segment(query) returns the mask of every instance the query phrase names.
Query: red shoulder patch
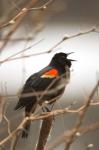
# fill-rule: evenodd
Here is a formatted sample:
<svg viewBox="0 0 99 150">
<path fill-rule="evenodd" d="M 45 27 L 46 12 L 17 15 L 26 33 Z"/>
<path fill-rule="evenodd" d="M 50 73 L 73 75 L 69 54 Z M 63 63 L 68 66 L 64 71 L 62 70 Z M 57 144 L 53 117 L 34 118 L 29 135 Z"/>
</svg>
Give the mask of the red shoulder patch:
<svg viewBox="0 0 99 150">
<path fill-rule="evenodd" d="M 59 76 L 58 75 L 58 71 L 56 69 L 52 69 L 44 73 L 41 77 L 46 78 L 51 78 Z"/>
<path fill-rule="evenodd" d="M 50 70 L 43 75 L 48 75 L 57 76 L 58 75 L 58 71 L 56 69 L 52 69 Z"/>
</svg>

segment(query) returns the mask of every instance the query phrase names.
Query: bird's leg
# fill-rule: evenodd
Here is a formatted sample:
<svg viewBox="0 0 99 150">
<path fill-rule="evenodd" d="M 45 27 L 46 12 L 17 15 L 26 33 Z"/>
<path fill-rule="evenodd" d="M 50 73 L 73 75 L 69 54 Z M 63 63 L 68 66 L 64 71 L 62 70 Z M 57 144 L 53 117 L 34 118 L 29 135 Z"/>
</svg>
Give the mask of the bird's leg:
<svg viewBox="0 0 99 150">
<path fill-rule="evenodd" d="M 43 112 L 51 112 L 54 106 L 54 103 L 51 103 L 50 106 L 49 104 L 50 108 L 47 106 L 44 106 L 42 109 Z M 53 119 L 55 122 L 55 117 L 53 115 Z"/>
<path fill-rule="evenodd" d="M 54 103 L 53 103 L 49 106 L 51 106 L 51 112 L 54 106 Z"/>
<path fill-rule="evenodd" d="M 55 103 L 53 103 L 49 106 L 51 106 L 50 108 L 51 112 L 53 108 Z M 55 123 L 55 118 L 53 114 L 53 120 Z"/>
<path fill-rule="evenodd" d="M 51 112 L 53 108 L 54 104 L 52 104 L 48 106 L 45 106 L 42 108 L 43 112 Z M 49 108 L 49 106 L 50 106 L 50 107 Z"/>
<path fill-rule="evenodd" d="M 42 107 L 42 111 L 45 112 L 51 112 L 51 111 L 47 106 L 43 106 L 45 107 Z"/>
</svg>

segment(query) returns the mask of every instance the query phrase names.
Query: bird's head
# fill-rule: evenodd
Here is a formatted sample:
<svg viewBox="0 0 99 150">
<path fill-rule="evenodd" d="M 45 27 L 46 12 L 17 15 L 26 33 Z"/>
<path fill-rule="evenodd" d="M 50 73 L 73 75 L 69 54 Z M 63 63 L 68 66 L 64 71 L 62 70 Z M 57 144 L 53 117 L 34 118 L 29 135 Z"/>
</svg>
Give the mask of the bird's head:
<svg viewBox="0 0 99 150">
<path fill-rule="evenodd" d="M 73 53 L 74 52 L 69 53 L 65 53 L 61 52 L 62 53 L 56 53 L 53 57 L 51 61 L 51 64 L 56 66 L 60 65 L 58 66 L 64 67 L 68 66 L 70 68 L 72 64 L 71 62 L 76 60 L 69 59 L 67 58 L 68 56 L 69 55 Z"/>
</svg>

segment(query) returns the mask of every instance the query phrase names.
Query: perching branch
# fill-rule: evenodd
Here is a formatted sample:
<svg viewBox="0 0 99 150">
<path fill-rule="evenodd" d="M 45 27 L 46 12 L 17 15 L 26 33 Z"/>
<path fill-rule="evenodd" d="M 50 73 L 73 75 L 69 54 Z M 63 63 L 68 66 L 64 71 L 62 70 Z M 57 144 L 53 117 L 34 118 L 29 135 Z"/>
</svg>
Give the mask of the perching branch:
<svg viewBox="0 0 99 150">
<path fill-rule="evenodd" d="M 38 141 L 36 150 L 44 150 L 49 137 L 51 131 L 53 119 L 53 116 L 52 116 L 50 117 L 49 117 L 43 120 L 41 127 Z"/>
</svg>

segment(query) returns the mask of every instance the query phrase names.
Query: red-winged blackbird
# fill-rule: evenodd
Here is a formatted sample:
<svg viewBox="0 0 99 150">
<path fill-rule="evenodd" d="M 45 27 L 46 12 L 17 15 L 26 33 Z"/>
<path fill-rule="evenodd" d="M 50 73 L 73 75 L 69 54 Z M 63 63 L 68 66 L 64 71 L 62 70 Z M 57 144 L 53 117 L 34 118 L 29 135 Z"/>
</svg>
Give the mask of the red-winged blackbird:
<svg viewBox="0 0 99 150">
<path fill-rule="evenodd" d="M 31 115 L 29 114 L 34 112 L 38 104 L 41 105 L 45 101 L 52 102 L 47 105 L 54 103 L 57 99 L 61 98 L 60 97 L 63 93 L 66 86 L 67 85 L 70 78 L 70 73 L 71 61 L 74 61 L 72 60 L 67 58 L 68 55 L 72 53 L 68 53 L 66 54 L 61 52 L 54 55 L 51 61 L 48 66 L 43 69 L 40 71 L 30 76 L 27 80 L 24 86 L 22 91 L 18 102 L 15 108 L 15 110 L 20 109 L 24 107 L 25 107 L 25 116 L 27 116 Z M 22 133 L 22 137 L 26 137 L 28 136 L 28 132 L 30 127 L 30 121 L 28 121 L 24 127 L 24 131 Z M 28 94 L 27 96 L 23 96 L 21 95 L 26 94 L 29 93 L 34 93 L 36 94 L 31 96 Z M 38 94 L 41 93 L 43 94 Z M 36 93 L 37 91 L 37 95 Z"/>
</svg>

